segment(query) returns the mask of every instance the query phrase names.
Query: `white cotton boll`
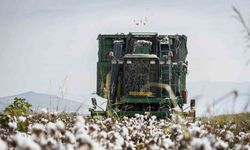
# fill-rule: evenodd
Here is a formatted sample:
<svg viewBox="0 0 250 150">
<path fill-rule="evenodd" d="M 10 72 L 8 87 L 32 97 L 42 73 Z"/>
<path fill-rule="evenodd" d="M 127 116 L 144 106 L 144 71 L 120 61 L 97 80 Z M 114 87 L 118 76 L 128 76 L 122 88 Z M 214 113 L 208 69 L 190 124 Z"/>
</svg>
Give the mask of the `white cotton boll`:
<svg viewBox="0 0 250 150">
<path fill-rule="evenodd" d="M 136 146 L 135 145 L 133 141 L 129 141 L 129 146 L 128 147 L 134 150 Z"/>
<path fill-rule="evenodd" d="M 158 128 L 163 128 L 165 126 L 164 122 L 160 122 L 158 126 L 160 127 Z"/>
<path fill-rule="evenodd" d="M 233 130 L 237 128 L 236 124 L 234 124 L 230 126 L 230 129 Z"/>
<path fill-rule="evenodd" d="M 27 138 L 31 138 L 32 136 L 26 133 L 17 131 L 17 133 L 22 135 L 23 137 Z"/>
<path fill-rule="evenodd" d="M 76 149 L 83 149 L 83 150 L 92 148 L 93 149 L 103 150 L 102 149 L 104 148 L 99 147 L 99 145 L 92 140 L 91 139 L 87 134 L 78 134 L 76 138 L 76 140 L 78 144 Z"/>
<path fill-rule="evenodd" d="M 3 141 L 2 141 L 0 137 L 0 150 L 7 150 L 7 144 Z"/>
<path fill-rule="evenodd" d="M 135 114 L 135 116 L 134 114 L 135 118 L 139 118 L 140 116 L 140 114 Z"/>
<path fill-rule="evenodd" d="M 151 126 L 147 126 L 148 131 L 149 130 L 152 130 L 152 127 Z"/>
<path fill-rule="evenodd" d="M 136 135 L 137 136 L 143 138 L 145 137 L 145 134 L 141 132 L 137 132 Z"/>
<path fill-rule="evenodd" d="M 96 120 L 96 124 L 101 125 L 102 123 L 102 121 L 100 120 Z"/>
<path fill-rule="evenodd" d="M 199 137 L 199 136 L 201 132 L 201 128 L 195 125 L 191 126 L 188 128 L 190 134 L 195 137 Z"/>
<path fill-rule="evenodd" d="M 80 122 L 76 122 L 74 126 L 74 130 L 78 132 L 78 131 L 81 132 L 84 130 L 85 124 L 83 124 Z"/>
<path fill-rule="evenodd" d="M 127 128 L 124 126 L 122 128 L 121 134 L 124 138 L 125 137 L 129 136 L 129 132 Z"/>
<path fill-rule="evenodd" d="M 237 150 L 242 150 L 243 149 L 243 145 L 239 144 L 234 145 L 234 148 L 232 149 Z"/>
<path fill-rule="evenodd" d="M 56 124 L 52 122 L 48 122 L 50 123 L 46 124 L 46 129 L 48 130 L 52 129 L 56 129 Z"/>
<path fill-rule="evenodd" d="M 128 120 L 129 118 L 125 116 L 123 118 L 124 120 Z"/>
<path fill-rule="evenodd" d="M 85 121 L 83 117 L 81 116 L 77 116 L 76 119 L 76 124 L 84 126 L 85 125 Z"/>
<path fill-rule="evenodd" d="M 85 123 L 85 121 L 83 117 L 81 116 L 77 116 L 76 119 L 76 121 L 83 123 Z"/>
<path fill-rule="evenodd" d="M 45 114 L 49 113 L 48 112 L 46 108 L 42 108 L 41 111 L 41 113 Z"/>
<path fill-rule="evenodd" d="M 133 130 L 140 130 L 141 128 L 141 126 L 140 125 L 136 125 L 132 127 L 135 129 Z"/>
<path fill-rule="evenodd" d="M 144 115 L 139 115 L 139 119 L 142 120 L 144 119 Z"/>
<path fill-rule="evenodd" d="M 62 138 L 62 132 L 59 131 L 61 130 L 55 130 L 54 134 L 53 132 L 53 137 L 57 140 Z"/>
<path fill-rule="evenodd" d="M 245 136 L 249 139 L 250 139 L 250 132 L 248 132 L 248 134 L 247 132 Z"/>
<path fill-rule="evenodd" d="M 119 147 L 121 147 L 124 143 L 124 138 L 120 136 L 121 135 L 117 132 L 116 131 L 114 135 L 116 139 L 116 143 L 115 141 L 116 144 L 115 145 Z"/>
<path fill-rule="evenodd" d="M 97 137 L 97 132 L 99 129 L 99 128 L 96 124 L 93 124 L 89 125 L 89 126 L 88 130 L 90 135 L 94 137 Z"/>
<path fill-rule="evenodd" d="M 239 132 L 240 137 L 241 136 L 245 136 L 246 133 L 244 132 Z"/>
<path fill-rule="evenodd" d="M 250 150 L 250 145 L 249 144 L 245 145 L 241 144 L 236 144 L 233 149 L 236 150 Z"/>
<path fill-rule="evenodd" d="M 41 137 L 39 142 L 41 146 L 43 146 L 47 145 L 47 140 L 43 137 Z"/>
<path fill-rule="evenodd" d="M 45 131 L 45 128 L 43 124 L 41 124 L 35 123 L 32 127 L 33 130 L 38 130 Z"/>
<path fill-rule="evenodd" d="M 249 140 L 250 138 L 250 133 L 241 133 L 241 136 L 240 136 L 242 140 Z"/>
<path fill-rule="evenodd" d="M 36 150 L 40 150 L 41 148 L 39 145 L 29 138 L 27 140 L 26 138 L 25 149 Z"/>
<path fill-rule="evenodd" d="M 10 128 L 15 129 L 17 128 L 17 123 L 15 122 L 9 122 L 8 125 Z"/>
<path fill-rule="evenodd" d="M 47 125 L 46 123 L 46 131 L 50 134 L 54 133 L 54 132 L 56 129 L 56 124 L 51 122 L 50 121 Z"/>
<path fill-rule="evenodd" d="M 200 121 L 195 121 L 194 125 L 195 124 L 197 126 L 201 126 L 202 124 L 202 122 Z"/>
<path fill-rule="evenodd" d="M 176 136 L 176 141 L 182 141 L 184 137 L 182 134 L 180 134 Z"/>
<path fill-rule="evenodd" d="M 112 119 L 111 118 L 107 118 L 107 119 L 103 121 L 104 124 L 111 123 L 112 123 Z"/>
<path fill-rule="evenodd" d="M 73 145 L 69 144 L 66 144 L 65 149 L 66 150 L 74 150 L 75 149 Z"/>
<path fill-rule="evenodd" d="M 209 133 L 206 137 L 211 144 L 212 145 L 214 145 L 215 141 L 216 143 L 216 139 L 215 135 L 214 135 L 210 133 L 210 135 Z"/>
<path fill-rule="evenodd" d="M 107 137 L 107 132 L 103 131 L 101 131 L 98 136 L 104 139 L 108 138 Z"/>
<path fill-rule="evenodd" d="M 65 137 L 68 139 L 69 143 L 74 144 L 76 141 L 75 137 L 71 132 L 67 131 L 66 130 Z"/>
<path fill-rule="evenodd" d="M 22 134 L 18 133 L 16 134 L 11 138 L 16 142 L 17 146 L 19 145 L 23 145 L 25 141 L 25 138 Z"/>
<path fill-rule="evenodd" d="M 234 140 L 234 134 L 229 130 L 227 131 L 226 132 L 225 139 L 228 141 L 233 142 Z"/>
<path fill-rule="evenodd" d="M 112 131 L 110 131 L 107 133 L 107 137 L 110 139 L 113 137 L 114 133 L 114 131 L 110 130 Z"/>
<path fill-rule="evenodd" d="M 246 144 L 248 145 L 244 145 L 244 149 L 246 150 L 250 150 L 250 144 Z"/>
<path fill-rule="evenodd" d="M 157 117 L 154 115 L 152 116 L 151 117 L 152 120 L 156 120 Z"/>
<path fill-rule="evenodd" d="M 199 149 L 208 150 L 212 150 L 212 148 L 210 144 L 210 143 L 207 138 L 200 138 L 202 139 L 198 138 L 193 138 L 193 140 L 191 142 L 191 146 L 193 150 L 201 150 Z"/>
<path fill-rule="evenodd" d="M 80 143 L 91 143 L 92 142 L 89 136 L 90 135 L 84 134 L 78 134 L 76 137 L 77 142 Z"/>
<path fill-rule="evenodd" d="M 65 128 L 65 127 L 64 123 L 60 120 L 58 120 L 57 122 L 56 120 L 56 124 L 55 122 L 57 129 L 62 130 L 66 129 Z"/>
<path fill-rule="evenodd" d="M 117 131 L 120 131 L 121 129 L 121 127 L 120 126 L 116 124 L 117 125 L 113 126 L 113 129 Z"/>
<path fill-rule="evenodd" d="M 51 112 L 51 114 L 56 116 L 57 115 L 60 113 L 57 111 L 53 111 L 55 112 Z"/>
<path fill-rule="evenodd" d="M 115 145 L 112 143 L 108 143 L 107 145 L 107 149 L 111 149 L 114 150 L 115 149 Z"/>
<path fill-rule="evenodd" d="M 32 124 L 29 124 L 28 127 L 28 133 L 30 134 L 32 131 Z"/>
<path fill-rule="evenodd" d="M 175 133 L 181 129 L 181 126 L 178 124 L 172 124 L 174 125 L 170 126 L 170 129 L 172 133 Z"/>
<path fill-rule="evenodd" d="M 25 122 L 26 121 L 26 117 L 22 116 L 19 116 L 18 119 L 20 122 Z"/>
<path fill-rule="evenodd" d="M 52 149 L 55 149 L 57 147 L 57 143 L 55 139 L 51 138 L 48 138 L 47 140 L 47 144 L 45 145 L 50 145 L 48 146 Z"/>
<path fill-rule="evenodd" d="M 152 136 L 157 138 L 157 139 L 161 137 L 162 133 L 162 131 L 154 130 L 152 134 Z"/>
<path fill-rule="evenodd" d="M 224 135 L 226 131 L 227 130 L 224 129 L 220 130 L 219 134 L 220 133 L 222 135 Z"/>
<path fill-rule="evenodd" d="M 174 145 L 174 144 L 171 139 L 167 138 L 163 140 L 163 147 L 166 149 L 172 148 Z"/>
<path fill-rule="evenodd" d="M 125 149 L 136 150 L 135 146 L 136 147 L 133 141 L 126 141 L 124 142 L 124 145 L 121 146 L 126 148 Z M 124 148 L 123 149 L 124 149 Z"/>
<path fill-rule="evenodd" d="M 114 150 L 122 150 L 122 146 L 120 145 L 115 144 L 114 146 Z"/>
<path fill-rule="evenodd" d="M 153 150 L 160 150 L 160 147 L 155 144 L 151 144 L 153 145 L 150 145 L 150 149 Z"/>
<path fill-rule="evenodd" d="M 41 122 L 45 124 L 46 122 L 47 124 L 48 120 L 44 118 L 43 119 L 42 117 Z"/>
<path fill-rule="evenodd" d="M 22 134 L 21 133 L 17 133 L 13 138 L 13 140 L 17 143 L 17 147 L 16 149 L 24 150 L 26 149 L 35 150 L 39 150 L 41 149 L 39 145 L 33 141 L 30 137 L 26 137 Z"/>
<path fill-rule="evenodd" d="M 228 147 L 228 143 L 223 141 L 220 139 L 218 139 L 214 146 L 215 148 L 220 149 L 227 149 Z"/>
<path fill-rule="evenodd" d="M 239 140 L 244 140 L 247 136 L 248 135 L 244 132 L 239 132 L 239 134 L 235 137 L 238 137 Z"/>
<path fill-rule="evenodd" d="M 56 149 L 59 150 L 66 150 L 65 146 L 61 141 L 57 141 Z"/>
<path fill-rule="evenodd" d="M 200 137 L 202 137 L 208 134 L 208 131 L 206 130 L 201 130 L 200 133 Z"/>
</svg>

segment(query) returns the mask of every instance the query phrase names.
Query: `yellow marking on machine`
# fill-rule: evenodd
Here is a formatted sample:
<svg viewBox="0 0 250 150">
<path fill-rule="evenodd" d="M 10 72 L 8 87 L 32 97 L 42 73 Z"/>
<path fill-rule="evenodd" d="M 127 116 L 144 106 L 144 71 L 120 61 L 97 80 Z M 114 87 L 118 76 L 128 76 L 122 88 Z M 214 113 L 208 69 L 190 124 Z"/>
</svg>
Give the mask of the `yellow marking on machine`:
<svg viewBox="0 0 250 150">
<path fill-rule="evenodd" d="M 145 96 L 146 97 L 153 96 L 153 93 L 151 92 L 140 92 L 134 91 L 130 91 L 129 94 L 131 96 Z"/>
</svg>

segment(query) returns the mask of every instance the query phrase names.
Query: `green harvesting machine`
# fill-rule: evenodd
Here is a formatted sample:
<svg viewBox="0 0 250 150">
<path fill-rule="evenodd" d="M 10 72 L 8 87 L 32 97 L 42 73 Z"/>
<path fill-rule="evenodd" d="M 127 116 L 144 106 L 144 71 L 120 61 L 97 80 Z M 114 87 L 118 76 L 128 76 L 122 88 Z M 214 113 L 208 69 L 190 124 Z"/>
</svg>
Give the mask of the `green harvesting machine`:
<svg viewBox="0 0 250 150">
<path fill-rule="evenodd" d="M 99 46 L 97 68 L 97 85 L 96 89 L 97 95 L 107 100 L 106 110 L 97 110 L 98 107 L 96 98 L 92 98 L 93 108 L 90 108 L 91 115 L 107 115 L 108 112 L 112 112 L 120 116 L 133 116 L 136 114 L 147 114 L 154 115 L 158 117 L 168 117 L 178 106 L 183 112 L 183 105 L 187 103 L 186 77 L 188 64 L 186 58 L 188 53 L 186 44 L 188 38 L 184 35 L 163 35 L 153 32 L 131 32 L 127 34 L 100 34 L 97 39 L 99 42 Z M 195 101 L 191 100 L 190 108 L 194 109 Z"/>
</svg>

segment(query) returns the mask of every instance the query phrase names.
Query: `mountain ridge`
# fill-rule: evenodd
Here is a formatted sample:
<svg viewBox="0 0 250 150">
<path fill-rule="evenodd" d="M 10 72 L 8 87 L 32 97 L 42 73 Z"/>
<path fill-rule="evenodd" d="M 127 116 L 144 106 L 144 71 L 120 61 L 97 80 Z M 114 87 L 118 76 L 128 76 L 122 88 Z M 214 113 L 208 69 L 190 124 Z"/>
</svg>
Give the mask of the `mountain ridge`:
<svg viewBox="0 0 250 150">
<path fill-rule="evenodd" d="M 9 96 L 1 97 L 0 98 L 0 104 L 1 102 L 0 111 L 1 111 L 6 107 L 12 103 L 15 97 L 21 98 L 25 98 L 27 102 L 31 103 L 32 105 L 32 109 L 39 111 L 40 109 L 45 108 L 52 111 L 61 111 L 72 112 L 76 111 L 79 107 L 81 107 L 79 111 L 81 111 L 78 113 L 88 113 L 88 108 L 90 107 L 82 102 L 80 102 L 76 101 L 61 97 L 54 95 L 47 94 L 43 93 L 40 93 L 32 91 L 27 91 L 29 92 L 26 92 Z"/>
</svg>

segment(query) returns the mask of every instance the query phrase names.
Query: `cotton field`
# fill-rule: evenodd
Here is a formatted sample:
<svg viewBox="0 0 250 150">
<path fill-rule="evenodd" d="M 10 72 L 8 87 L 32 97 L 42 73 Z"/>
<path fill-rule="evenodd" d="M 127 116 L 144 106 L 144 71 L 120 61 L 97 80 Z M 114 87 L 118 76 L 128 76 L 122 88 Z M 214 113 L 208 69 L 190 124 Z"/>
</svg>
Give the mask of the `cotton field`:
<svg viewBox="0 0 250 150">
<path fill-rule="evenodd" d="M 38 150 L 42 149 L 47 150 L 75 150 L 73 149 L 85 150 L 104 149 L 115 150 L 130 149 L 128 150 L 145 149 L 159 150 L 172 149 L 183 149 L 206 150 L 218 149 L 217 150 L 229 149 L 246 150 L 250 149 L 250 132 L 237 125 L 230 122 L 222 126 L 212 124 L 208 121 L 197 121 L 193 123 L 188 122 L 183 118 L 177 115 L 172 115 L 172 119 L 159 119 L 153 115 L 152 117 L 137 114 L 132 118 L 125 117 L 121 118 L 109 117 L 104 118 L 100 117 L 93 118 L 67 114 L 61 115 L 58 113 L 48 113 L 47 111 L 43 111 L 39 114 L 29 115 L 27 118 L 22 116 L 9 121 L 8 128 L 4 129 L 2 128 L 0 132 L 1 139 L 0 142 L 0 149 L 3 150 L 7 149 L 30 150 Z M 23 132 L 17 131 L 17 126 L 24 122 L 28 123 L 28 127 L 27 132 Z"/>
</svg>

